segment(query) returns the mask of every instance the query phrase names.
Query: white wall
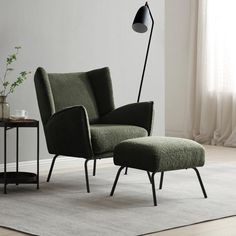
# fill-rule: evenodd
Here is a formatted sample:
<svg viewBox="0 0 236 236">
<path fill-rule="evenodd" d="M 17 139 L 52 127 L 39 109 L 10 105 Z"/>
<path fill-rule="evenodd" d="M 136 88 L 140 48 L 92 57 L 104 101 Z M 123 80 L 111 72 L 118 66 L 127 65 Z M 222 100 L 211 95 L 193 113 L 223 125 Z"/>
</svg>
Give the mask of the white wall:
<svg viewBox="0 0 236 236">
<path fill-rule="evenodd" d="M 2 72 L 4 65 L 3 59 L 10 53 L 15 45 L 22 46 L 21 54 L 15 68 L 19 70 L 29 70 L 34 73 L 38 66 L 42 66 L 49 72 L 61 72 L 84 71 L 105 66 L 109 66 L 111 70 L 116 106 L 122 105 L 136 101 L 148 36 L 147 34 L 138 34 L 132 31 L 131 26 L 136 11 L 146 1 L 136 0 L 98 0 L 89 0 L 85 1 L 79 0 L 42 0 L 38 1 L 32 0 L 0 0 L 0 67 Z M 165 36 L 164 29 L 165 12 L 164 7 L 164 0 L 150 1 L 150 6 L 156 21 L 145 81 L 141 101 L 155 100 L 156 112 L 154 134 L 164 135 L 165 118 L 164 102 L 165 98 L 164 41 Z M 32 75 L 29 80 L 9 98 L 12 112 L 16 108 L 28 110 L 31 117 L 39 119 L 39 115 Z M 21 160 L 31 160 L 35 158 L 35 144 L 33 130 L 20 131 L 22 135 L 20 152 Z M 14 161 L 15 149 L 11 148 L 15 145 L 14 131 L 9 131 L 9 162 Z M 49 158 L 46 147 L 43 132 L 41 128 L 40 158 Z M 1 145 L 3 144 L 2 131 L 1 132 Z M 2 152 L 0 157 L 2 161 Z"/>
<path fill-rule="evenodd" d="M 189 50 L 190 36 L 190 21 L 191 15 L 190 7 L 192 2 L 197 0 L 166 0 L 166 96 L 166 106 L 165 110 L 166 118 L 166 136 L 175 136 L 184 137 L 184 130 L 186 122 L 186 113 L 188 94 L 187 95 L 188 88 L 189 68 L 190 54 Z"/>
</svg>

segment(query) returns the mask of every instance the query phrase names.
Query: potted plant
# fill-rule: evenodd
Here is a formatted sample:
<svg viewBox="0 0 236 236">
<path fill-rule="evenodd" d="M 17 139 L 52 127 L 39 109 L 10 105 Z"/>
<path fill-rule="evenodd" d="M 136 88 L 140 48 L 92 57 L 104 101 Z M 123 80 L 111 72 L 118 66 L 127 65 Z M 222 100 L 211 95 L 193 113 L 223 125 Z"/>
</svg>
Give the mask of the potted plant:
<svg viewBox="0 0 236 236">
<path fill-rule="evenodd" d="M 13 71 L 12 65 L 17 59 L 21 47 L 15 47 L 15 53 L 12 54 L 7 57 L 6 62 L 5 71 L 2 78 L 0 78 L 0 120 L 7 119 L 11 118 L 10 117 L 10 107 L 6 100 L 8 95 L 14 92 L 16 88 L 17 87 L 23 83 L 27 78 L 27 77 L 31 72 L 24 71 L 20 72 L 15 81 L 14 82 L 10 82 L 8 78 L 9 73 Z"/>
</svg>

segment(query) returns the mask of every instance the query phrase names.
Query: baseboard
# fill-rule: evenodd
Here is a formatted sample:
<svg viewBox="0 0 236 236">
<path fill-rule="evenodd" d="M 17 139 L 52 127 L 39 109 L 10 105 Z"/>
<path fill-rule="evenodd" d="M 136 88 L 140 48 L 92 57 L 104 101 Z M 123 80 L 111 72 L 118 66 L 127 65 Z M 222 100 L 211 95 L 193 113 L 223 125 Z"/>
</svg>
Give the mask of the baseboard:
<svg viewBox="0 0 236 236">
<path fill-rule="evenodd" d="M 170 130 L 166 130 L 165 132 L 165 136 L 174 137 L 186 138 L 185 137 L 185 135 L 183 131 Z"/>
</svg>

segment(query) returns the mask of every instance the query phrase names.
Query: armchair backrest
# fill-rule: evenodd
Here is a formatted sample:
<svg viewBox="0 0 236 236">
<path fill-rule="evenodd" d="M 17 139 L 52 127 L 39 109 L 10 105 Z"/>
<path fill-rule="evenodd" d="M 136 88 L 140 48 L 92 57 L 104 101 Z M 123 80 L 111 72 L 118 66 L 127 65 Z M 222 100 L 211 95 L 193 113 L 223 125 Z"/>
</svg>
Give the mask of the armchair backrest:
<svg viewBox="0 0 236 236">
<path fill-rule="evenodd" d="M 38 68 L 35 74 L 35 84 L 38 103 L 41 116 L 43 124 L 45 125 L 50 117 L 56 112 L 71 106 L 82 105 L 86 108 L 88 115 L 90 123 L 95 123 L 100 117 L 113 110 L 114 106 L 112 86 L 110 75 L 109 68 L 105 67 L 107 68 L 103 68 L 87 72 L 73 73 L 48 73 L 42 68 Z"/>
</svg>

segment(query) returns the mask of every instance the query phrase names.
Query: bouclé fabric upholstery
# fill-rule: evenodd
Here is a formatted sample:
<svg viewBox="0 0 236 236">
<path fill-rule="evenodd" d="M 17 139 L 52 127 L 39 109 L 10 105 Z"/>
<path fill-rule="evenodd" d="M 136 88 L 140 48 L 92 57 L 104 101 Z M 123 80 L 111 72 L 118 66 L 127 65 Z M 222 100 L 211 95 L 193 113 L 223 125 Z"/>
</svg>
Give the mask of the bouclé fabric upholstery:
<svg viewBox="0 0 236 236">
<path fill-rule="evenodd" d="M 186 169 L 190 168 L 203 166 L 205 162 L 205 153 L 204 149 L 201 145 L 194 141 L 186 139 L 169 137 L 163 137 L 153 136 L 151 137 L 137 138 L 133 139 L 125 140 L 115 147 L 114 154 L 114 164 L 116 165 L 140 169 L 152 172 L 163 172 L 173 170 Z"/>
<path fill-rule="evenodd" d="M 35 74 L 35 84 L 38 103 L 47 143 L 48 151 L 52 154 L 87 158 L 88 159 L 107 157 L 108 153 L 111 156 L 116 145 L 127 139 L 147 136 L 151 134 L 153 111 L 153 102 L 145 102 L 129 104 L 119 108 L 115 109 L 113 95 L 112 85 L 109 68 L 105 67 L 100 69 L 92 70 L 87 72 L 69 73 L 48 73 L 42 68 L 38 68 Z"/>
<path fill-rule="evenodd" d="M 118 144 L 125 139 L 148 136 L 148 131 L 141 127 L 128 125 L 102 124 L 95 124 L 90 126 L 92 144 L 94 152 L 94 153 L 98 154 L 102 154 L 108 152 L 113 152 L 114 148 Z"/>
</svg>

